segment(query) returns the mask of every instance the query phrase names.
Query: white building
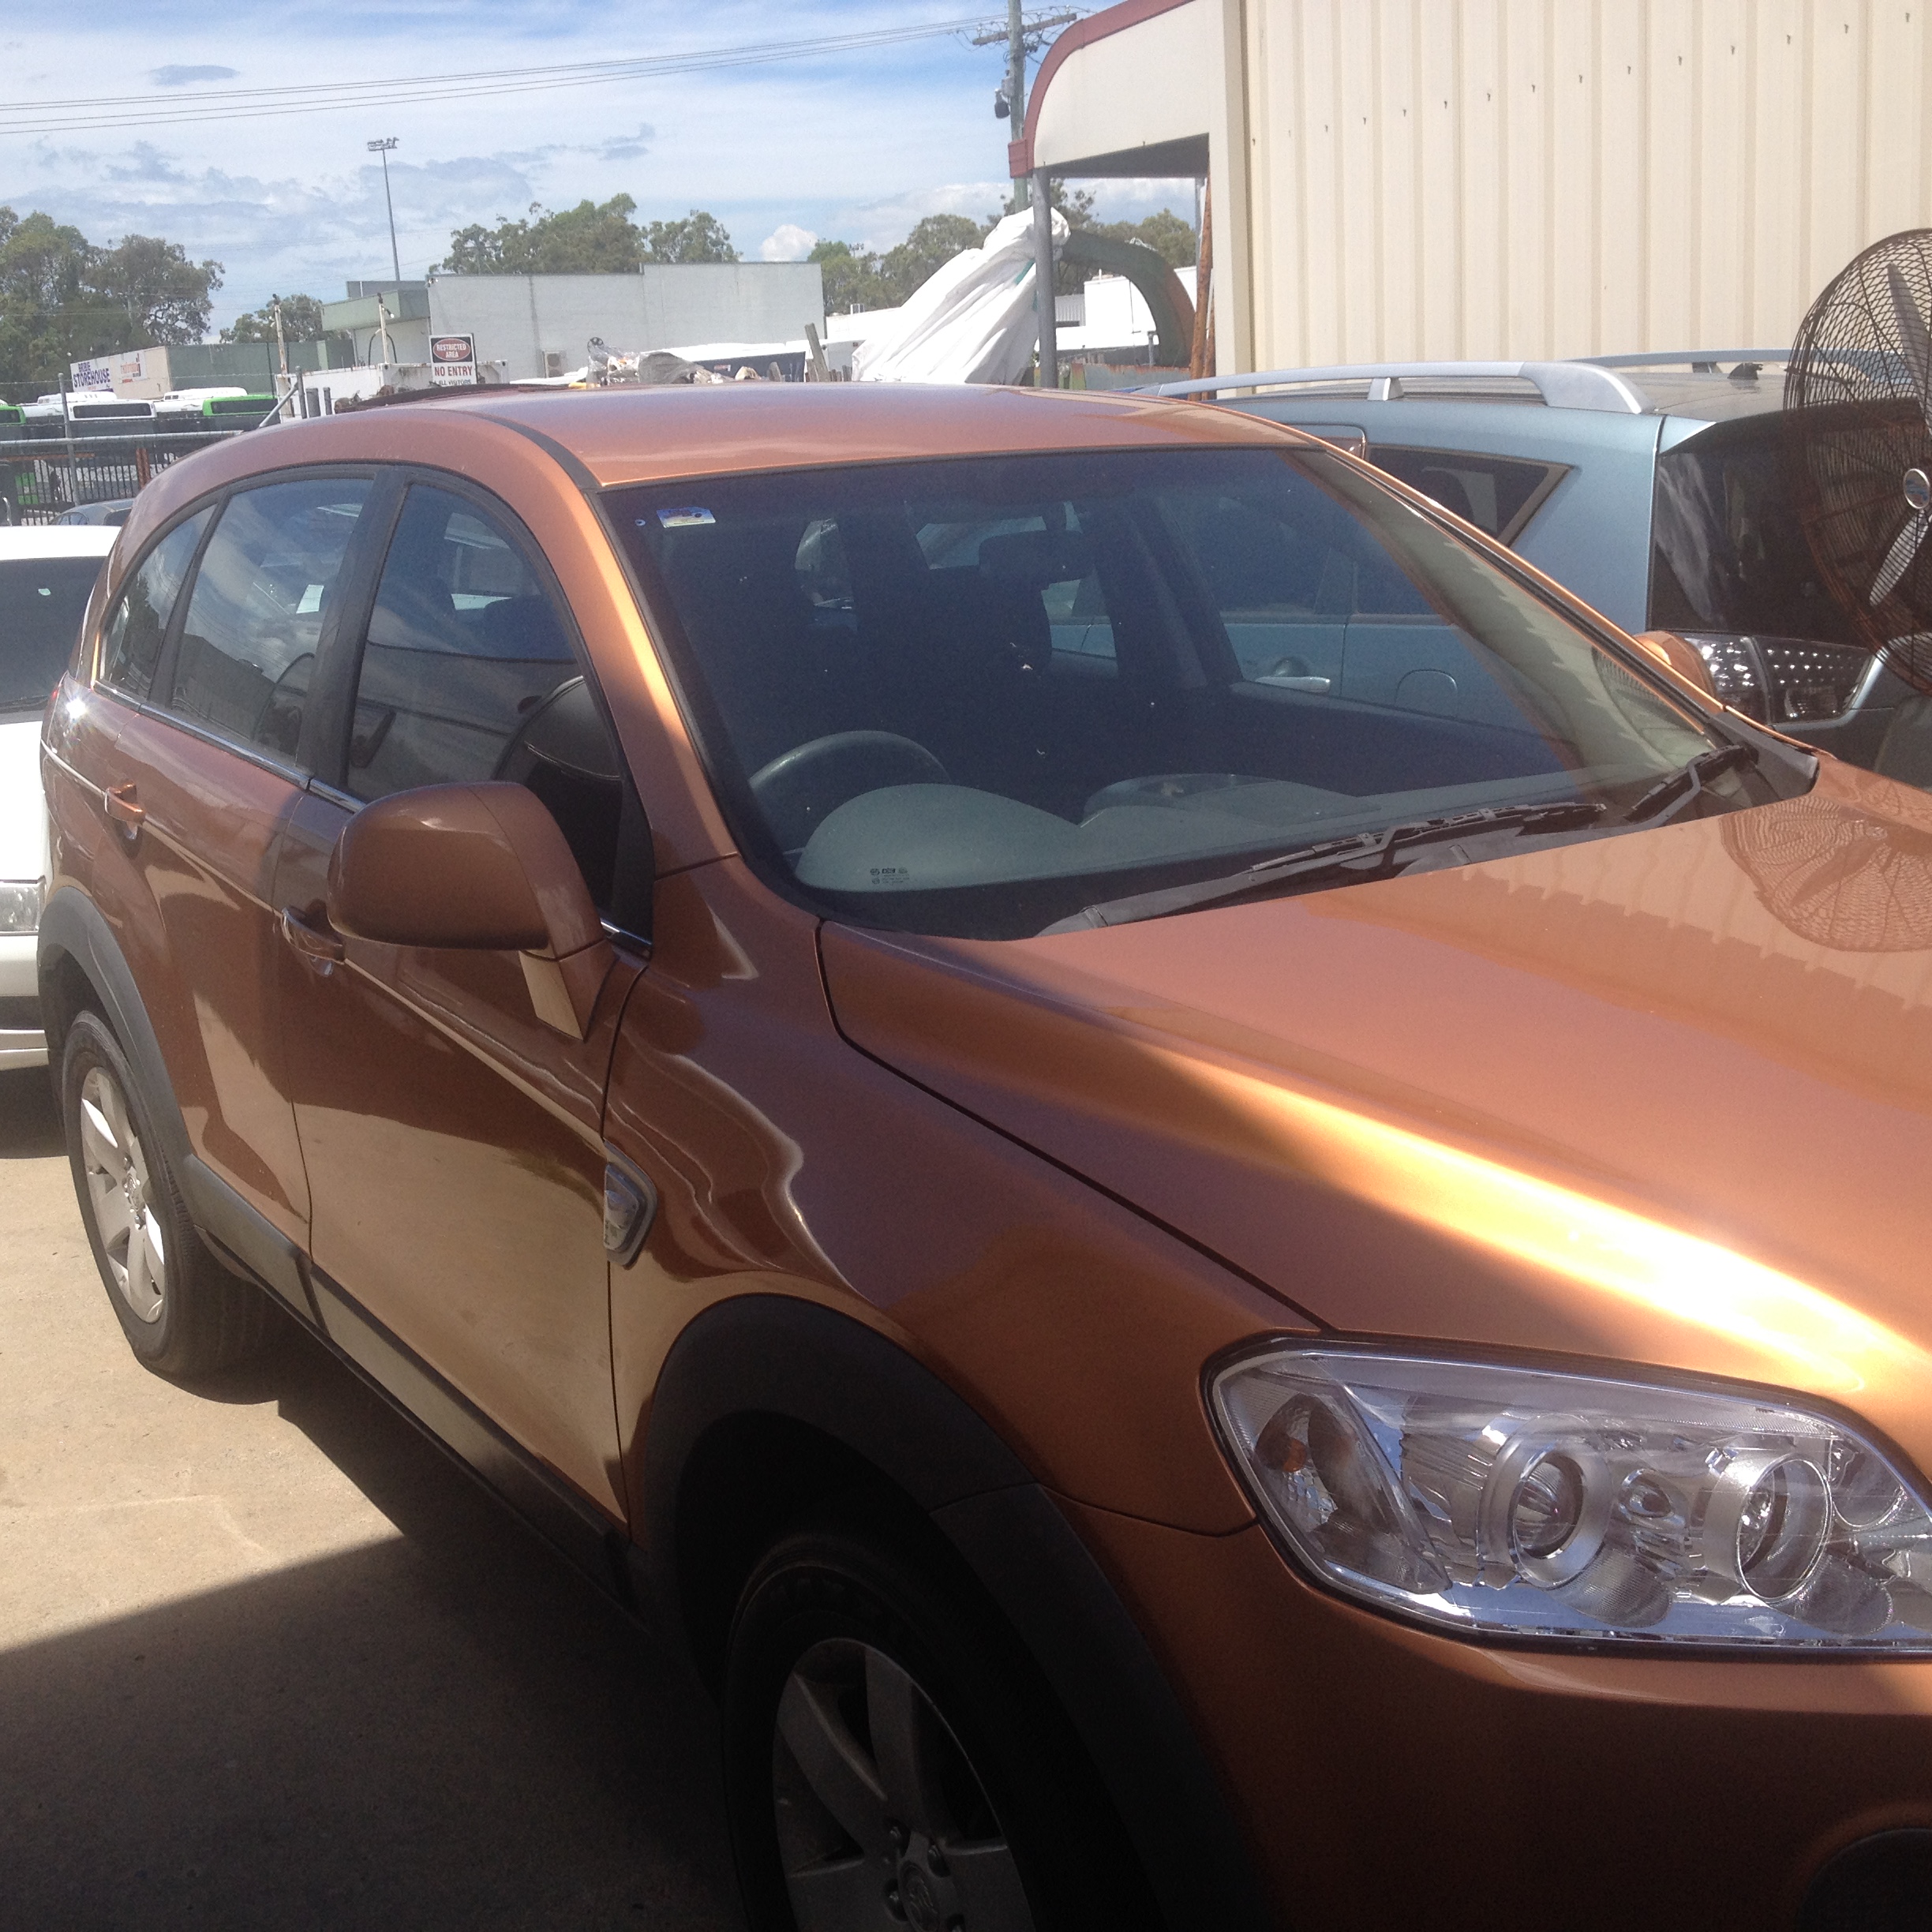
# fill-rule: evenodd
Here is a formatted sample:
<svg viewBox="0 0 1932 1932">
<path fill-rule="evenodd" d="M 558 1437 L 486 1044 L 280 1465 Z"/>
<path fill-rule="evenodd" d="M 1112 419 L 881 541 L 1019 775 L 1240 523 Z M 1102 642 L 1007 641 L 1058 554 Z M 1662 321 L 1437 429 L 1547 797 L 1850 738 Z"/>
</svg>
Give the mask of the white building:
<svg viewBox="0 0 1932 1932">
<path fill-rule="evenodd" d="M 564 275 L 441 275 L 429 284 L 428 333 L 473 335 L 479 358 L 502 364 L 504 380 L 554 376 L 585 365 L 590 339 L 600 337 L 612 351 L 627 354 L 698 345 L 802 343 L 807 324 L 824 332 L 822 277 L 816 263 L 649 264 L 635 274 Z"/>
</svg>

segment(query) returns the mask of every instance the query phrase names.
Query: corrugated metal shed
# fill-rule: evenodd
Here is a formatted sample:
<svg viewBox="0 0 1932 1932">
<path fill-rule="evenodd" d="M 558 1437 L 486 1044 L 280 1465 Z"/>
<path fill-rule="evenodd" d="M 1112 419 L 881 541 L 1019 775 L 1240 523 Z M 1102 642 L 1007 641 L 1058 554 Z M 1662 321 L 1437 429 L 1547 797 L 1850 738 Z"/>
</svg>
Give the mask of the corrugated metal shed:
<svg viewBox="0 0 1932 1932">
<path fill-rule="evenodd" d="M 1111 174 L 1144 142 L 1169 149 L 1194 136 L 1214 174 L 1222 369 L 1417 358 L 1537 358 L 1785 340 L 1818 288 L 1862 245 L 1902 227 L 1932 225 L 1931 0 L 1132 0 L 1079 24 L 1036 84 L 1023 147 L 1032 164 L 1076 176 L 1093 159 Z"/>
</svg>

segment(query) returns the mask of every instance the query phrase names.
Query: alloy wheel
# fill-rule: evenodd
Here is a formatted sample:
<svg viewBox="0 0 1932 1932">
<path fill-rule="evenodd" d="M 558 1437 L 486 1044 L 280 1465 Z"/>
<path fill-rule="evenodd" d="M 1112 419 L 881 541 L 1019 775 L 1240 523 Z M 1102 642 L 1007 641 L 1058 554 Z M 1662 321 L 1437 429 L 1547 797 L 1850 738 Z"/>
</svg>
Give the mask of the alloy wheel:
<svg viewBox="0 0 1932 1932">
<path fill-rule="evenodd" d="M 80 1131 L 89 1210 L 117 1291 L 135 1318 L 147 1324 L 159 1321 L 165 1307 L 167 1282 L 167 1254 L 163 1230 L 151 1200 L 152 1171 L 122 1088 L 104 1067 L 88 1068 L 81 1086 Z"/>
<path fill-rule="evenodd" d="M 773 1778 L 780 1855 L 799 1932 L 1032 1932 L 1034 1923 L 1014 1857 L 979 1777 L 956 1737 L 924 1690 L 902 1664 L 871 1645 L 845 1638 L 820 1641 L 799 1657 L 780 1697 L 773 1746 Z"/>
</svg>

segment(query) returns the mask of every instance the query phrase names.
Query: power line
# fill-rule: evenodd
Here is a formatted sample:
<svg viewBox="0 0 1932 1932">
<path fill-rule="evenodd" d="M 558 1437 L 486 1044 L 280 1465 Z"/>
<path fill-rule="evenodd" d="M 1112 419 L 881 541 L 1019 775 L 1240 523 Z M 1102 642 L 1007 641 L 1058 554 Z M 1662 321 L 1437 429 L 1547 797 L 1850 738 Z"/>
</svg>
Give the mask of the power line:
<svg viewBox="0 0 1932 1932">
<path fill-rule="evenodd" d="M 0 134 L 30 134 L 271 117 L 579 87 L 874 49 L 958 34 L 984 24 L 980 16 L 804 39 L 764 42 L 674 54 L 641 55 L 556 66 L 510 68 L 368 81 L 318 83 L 274 88 L 202 90 L 171 97 L 164 106 L 152 94 L 40 102 L 0 102 Z"/>
</svg>

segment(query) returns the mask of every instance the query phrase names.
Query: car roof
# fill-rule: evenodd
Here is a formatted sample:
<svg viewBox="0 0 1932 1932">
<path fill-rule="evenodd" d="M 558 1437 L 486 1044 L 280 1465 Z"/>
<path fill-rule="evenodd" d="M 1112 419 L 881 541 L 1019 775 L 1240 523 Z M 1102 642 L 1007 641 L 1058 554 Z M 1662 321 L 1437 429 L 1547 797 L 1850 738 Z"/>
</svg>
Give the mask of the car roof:
<svg viewBox="0 0 1932 1932">
<path fill-rule="evenodd" d="M 103 525 L 79 526 L 32 525 L 0 527 L 0 561 L 73 556 L 101 556 L 110 552 L 121 534 L 118 527 Z"/>
<path fill-rule="evenodd" d="M 576 391 L 470 390 L 457 399 L 400 403 L 271 429 L 279 462 L 301 462 L 292 445 L 297 436 L 316 441 L 315 460 L 326 460 L 317 432 L 380 418 L 422 432 L 425 445 L 434 444 L 436 420 L 477 416 L 536 437 L 606 486 L 707 474 L 1029 451 L 1208 444 L 1252 444 L 1278 433 L 1233 414 L 1147 397 L 972 385 L 743 384 Z"/>
</svg>

